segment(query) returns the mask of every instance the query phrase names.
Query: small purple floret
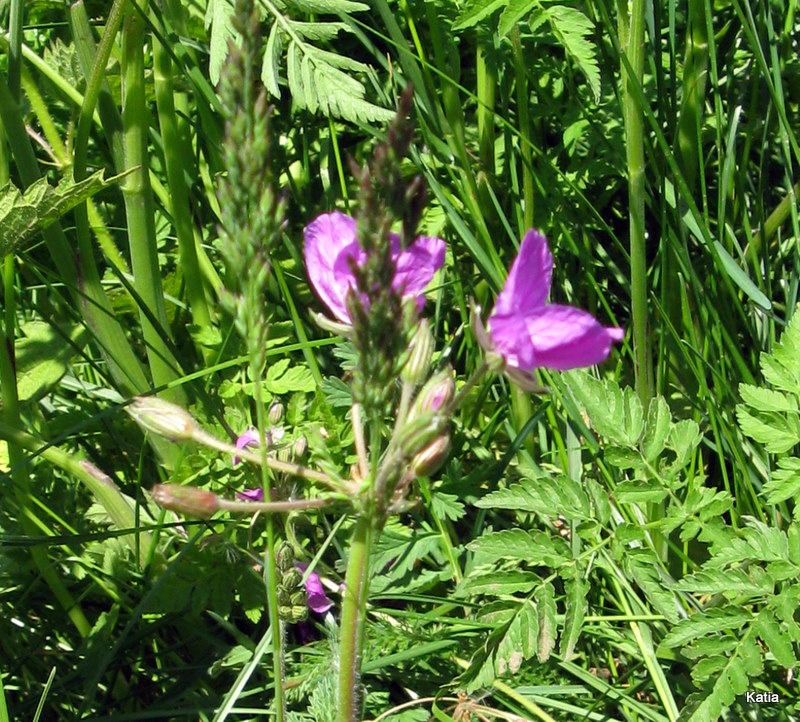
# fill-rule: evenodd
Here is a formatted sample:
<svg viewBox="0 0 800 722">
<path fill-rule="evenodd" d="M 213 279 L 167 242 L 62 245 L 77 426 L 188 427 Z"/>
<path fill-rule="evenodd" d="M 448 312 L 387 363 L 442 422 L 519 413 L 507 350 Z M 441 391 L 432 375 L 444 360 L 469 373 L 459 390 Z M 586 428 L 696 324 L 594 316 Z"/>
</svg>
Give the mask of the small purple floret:
<svg viewBox="0 0 800 722">
<path fill-rule="evenodd" d="M 318 573 L 312 571 L 308 576 L 305 583 L 306 590 L 308 597 L 308 605 L 310 610 L 320 614 L 324 614 L 333 607 L 334 603 L 326 595 Z M 308 564 L 301 562 L 295 562 L 295 567 L 304 573 L 308 569 Z"/>
<path fill-rule="evenodd" d="M 355 219 L 339 212 L 321 214 L 304 229 L 304 253 L 308 277 L 318 296 L 338 320 L 346 324 L 351 322 L 346 305 L 346 298 L 349 288 L 356 288 L 356 281 L 351 269 L 351 260 L 358 265 L 364 264 L 367 255 L 357 242 Z M 434 237 L 419 236 L 406 250 L 401 250 L 397 234 L 390 234 L 392 256 L 397 268 L 391 286 L 404 296 L 416 297 L 420 310 L 424 304 L 422 293 L 432 279 L 434 274 L 444 264 L 445 246 L 444 240 Z"/>
</svg>

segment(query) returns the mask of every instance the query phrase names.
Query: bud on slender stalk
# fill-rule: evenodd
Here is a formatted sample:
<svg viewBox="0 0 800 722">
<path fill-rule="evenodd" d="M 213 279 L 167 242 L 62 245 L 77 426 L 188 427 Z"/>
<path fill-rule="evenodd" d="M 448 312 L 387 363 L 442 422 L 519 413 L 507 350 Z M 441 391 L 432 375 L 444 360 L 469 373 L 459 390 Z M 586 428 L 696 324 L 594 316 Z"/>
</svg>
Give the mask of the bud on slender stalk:
<svg viewBox="0 0 800 722">
<path fill-rule="evenodd" d="M 415 456 L 411 462 L 411 468 L 417 476 L 429 476 L 439 469 L 446 459 L 449 454 L 451 445 L 449 434 L 443 434 Z"/>
<path fill-rule="evenodd" d="M 435 342 L 427 318 L 422 318 L 408 348 L 408 357 L 401 373 L 402 380 L 415 386 L 420 383 L 428 376 Z"/>
<path fill-rule="evenodd" d="M 198 430 L 198 426 L 190 414 L 181 407 L 153 396 L 148 397 L 136 397 L 126 410 L 143 429 L 173 441 L 190 441 Z"/>
<path fill-rule="evenodd" d="M 182 486 L 175 484 L 155 484 L 150 491 L 151 498 L 160 506 L 167 509 L 191 516 L 202 518 L 211 517 L 219 508 L 219 498 L 211 492 L 188 486 Z"/>
<path fill-rule="evenodd" d="M 421 389 L 409 413 L 409 421 L 427 414 L 436 413 L 445 408 L 455 396 L 455 385 L 452 375 L 452 370 L 448 367 L 434 375 Z"/>
<path fill-rule="evenodd" d="M 305 454 L 308 448 L 308 444 L 307 440 L 305 436 L 299 436 L 295 441 L 292 448 L 294 459 L 301 459 Z"/>
</svg>

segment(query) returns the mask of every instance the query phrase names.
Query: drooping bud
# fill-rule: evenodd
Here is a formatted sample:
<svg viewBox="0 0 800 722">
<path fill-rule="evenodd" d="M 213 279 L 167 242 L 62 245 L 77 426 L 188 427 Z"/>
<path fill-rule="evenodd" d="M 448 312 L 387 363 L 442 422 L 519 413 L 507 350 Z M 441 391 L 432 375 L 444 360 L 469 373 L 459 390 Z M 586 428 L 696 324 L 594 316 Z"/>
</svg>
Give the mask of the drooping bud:
<svg viewBox="0 0 800 722">
<path fill-rule="evenodd" d="M 411 462 L 412 469 L 417 476 L 429 476 L 438 470 L 442 465 L 449 454 L 451 446 L 449 434 L 444 434 L 435 440 L 415 456 Z"/>
<path fill-rule="evenodd" d="M 452 374 L 452 369 L 448 366 L 429 379 L 420 391 L 409 413 L 409 421 L 424 415 L 437 413 L 448 405 L 455 395 L 455 385 Z"/>
<path fill-rule="evenodd" d="M 133 400 L 126 410 L 143 429 L 173 441 L 187 441 L 192 439 L 198 430 L 198 426 L 190 414 L 181 407 L 154 396 L 145 397 L 139 396 Z"/>
<path fill-rule="evenodd" d="M 427 376 L 430 370 L 431 360 L 435 342 L 427 318 L 422 318 L 419 323 L 418 327 L 412 338 L 407 351 L 408 357 L 400 375 L 406 383 L 416 385 L 422 382 Z"/>
<path fill-rule="evenodd" d="M 219 499 L 214 493 L 193 487 L 174 484 L 155 484 L 150 491 L 151 498 L 161 507 L 184 514 L 200 518 L 207 518 L 214 514 L 219 508 Z"/>
</svg>

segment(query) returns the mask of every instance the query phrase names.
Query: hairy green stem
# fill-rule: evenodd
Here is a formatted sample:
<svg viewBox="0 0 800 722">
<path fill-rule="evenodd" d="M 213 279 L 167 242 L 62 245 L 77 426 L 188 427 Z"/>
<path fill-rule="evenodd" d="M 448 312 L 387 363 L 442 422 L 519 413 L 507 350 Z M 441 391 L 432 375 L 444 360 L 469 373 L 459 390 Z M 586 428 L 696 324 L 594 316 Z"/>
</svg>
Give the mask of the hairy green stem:
<svg viewBox="0 0 800 722">
<path fill-rule="evenodd" d="M 624 0 L 617 0 L 619 38 L 622 50 L 628 61 L 628 67 L 624 63 L 621 68 L 623 109 L 626 138 L 626 153 L 628 177 L 631 272 L 632 316 L 636 388 L 643 406 L 647 408 L 652 395 L 653 373 L 648 332 L 648 297 L 644 217 L 646 194 L 645 181 L 644 134 L 643 110 L 631 85 L 642 86 L 644 59 L 644 33 L 646 0 L 632 0 L 630 16 L 628 12 L 628 3 Z"/>
<path fill-rule="evenodd" d="M 370 549 L 373 531 L 373 524 L 370 514 L 361 514 L 357 519 L 351 542 L 342 603 L 341 631 L 339 657 L 338 715 L 337 722 L 358 722 L 360 718 L 361 697 L 360 692 L 360 676 L 361 654 L 366 622 L 366 601 L 368 589 L 368 572 Z"/>
</svg>

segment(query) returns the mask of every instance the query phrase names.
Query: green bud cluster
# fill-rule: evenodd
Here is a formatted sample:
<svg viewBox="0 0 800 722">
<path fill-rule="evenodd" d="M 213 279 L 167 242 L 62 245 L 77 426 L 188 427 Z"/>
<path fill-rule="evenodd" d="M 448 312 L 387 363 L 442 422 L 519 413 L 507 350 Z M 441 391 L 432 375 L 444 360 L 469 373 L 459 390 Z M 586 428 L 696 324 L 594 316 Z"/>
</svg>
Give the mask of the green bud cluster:
<svg viewBox="0 0 800 722">
<path fill-rule="evenodd" d="M 395 221 L 401 221 L 400 244 L 403 249 L 413 242 L 425 203 L 425 185 L 420 177 L 406 179 L 401 168 L 402 159 L 408 153 L 413 132 L 409 117 L 412 107 L 412 90 L 408 88 L 400 100 L 398 112 L 387 133 L 387 139 L 376 148 L 371 162 L 367 168 L 353 170 L 360 183 L 357 217 L 357 240 L 367 256 L 363 265 L 352 264 L 351 269 L 356 279 L 357 291 L 351 291 L 346 300 L 349 314 L 353 324 L 353 340 L 358 356 L 353 385 L 354 399 L 363 406 L 369 418 L 386 415 L 396 395 L 396 383 L 406 360 L 406 352 L 417 324 L 416 304 L 403 302 L 400 293 L 391 287 L 395 272 L 390 233 Z"/>
</svg>

